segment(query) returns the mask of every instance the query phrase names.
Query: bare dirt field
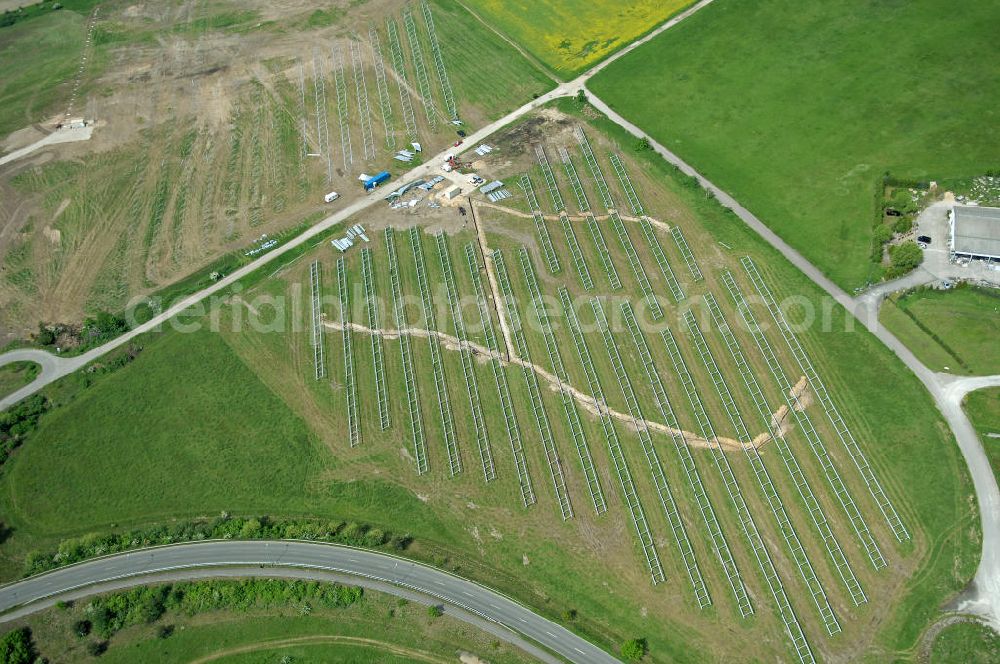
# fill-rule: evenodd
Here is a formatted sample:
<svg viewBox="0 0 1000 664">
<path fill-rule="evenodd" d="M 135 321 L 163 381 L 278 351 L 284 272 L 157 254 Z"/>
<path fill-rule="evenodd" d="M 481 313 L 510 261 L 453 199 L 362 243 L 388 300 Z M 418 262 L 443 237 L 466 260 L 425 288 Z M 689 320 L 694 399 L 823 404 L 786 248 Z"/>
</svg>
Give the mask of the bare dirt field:
<svg viewBox="0 0 1000 664">
<path fill-rule="evenodd" d="M 417 139 L 430 153 L 456 139 L 431 54 L 428 28 L 416 4 L 412 16 L 428 86 L 423 86 L 398 0 L 335 4 L 320 11 L 307 2 L 207 3 L 188 0 L 164 3 L 113 4 L 103 9 L 94 27 L 93 45 L 77 53 L 82 81 L 75 110 L 97 125 L 90 142 L 50 147 L 0 168 L 0 339 L 23 336 L 43 321 L 72 321 L 100 309 L 118 311 L 132 298 L 168 285 L 228 253 L 238 258 L 264 235 L 273 236 L 327 210 L 321 196 L 332 189 L 342 194 L 341 205 L 361 193 L 358 175 L 387 169 L 398 174 L 410 166 L 392 159 L 393 153 Z M 476 95 L 479 74 L 448 49 L 466 19 L 435 7 L 437 30 L 457 98 L 457 110 L 469 128 L 498 113 L 497 100 Z M 0 139 L 6 152 L 30 143 L 51 130 L 64 116 L 55 114 Z M 505 75 L 524 80 L 515 65 Z"/>
</svg>

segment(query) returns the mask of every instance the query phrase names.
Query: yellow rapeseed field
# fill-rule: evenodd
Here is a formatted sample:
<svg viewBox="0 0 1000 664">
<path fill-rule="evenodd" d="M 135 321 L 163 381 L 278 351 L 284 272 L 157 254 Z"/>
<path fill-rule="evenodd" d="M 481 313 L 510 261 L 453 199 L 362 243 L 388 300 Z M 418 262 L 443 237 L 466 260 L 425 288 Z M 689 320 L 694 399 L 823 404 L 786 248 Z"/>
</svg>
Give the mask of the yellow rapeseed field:
<svg viewBox="0 0 1000 664">
<path fill-rule="evenodd" d="M 560 75 L 571 75 L 577 73 L 648 31 L 691 2 L 691 0 L 575 0 L 544 1 L 532 0 L 481 0 L 474 5 L 474 10 Z"/>
</svg>

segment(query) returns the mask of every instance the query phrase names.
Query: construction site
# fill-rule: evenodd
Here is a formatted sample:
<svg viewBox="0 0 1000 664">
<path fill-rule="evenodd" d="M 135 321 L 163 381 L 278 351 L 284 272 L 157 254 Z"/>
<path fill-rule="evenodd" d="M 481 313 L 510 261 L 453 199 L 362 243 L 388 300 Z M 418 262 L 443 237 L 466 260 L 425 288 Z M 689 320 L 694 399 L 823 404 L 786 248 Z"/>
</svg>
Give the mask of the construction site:
<svg viewBox="0 0 1000 664">
<path fill-rule="evenodd" d="M 774 625 L 800 661 L 812 661 L 844 630 L 863 634 L 883 612 L 876 598 L 907 578 L 912 563 L 900 552 L 912 546 L 911 534 L 869 457 L 881 446 L 848 418 L 842 394 L 829 391 L 818 371 L 811 339 L 800 337 L 777 304 L 784 288 L 757 260 L 710 238 L 673 196 L 609 141 L 577 118 L 546 108 L 438 166 L 436 177 L 380 188 L 386 207 L 360 217 L 366 239 L 346 247 L 321 245 L 261 287 L 269 294 L 307 282 L 312 299 L 303 333 L 278 352 L 289 364 L 264 372 L 294 400 L 304 396 L 347 475 L 386 471 L 420 497 L 472 523 L 470 535 L 483 550 L 513 526 L 524 539 L 555 531 L 576 556 L 596 556 L 640 604 L 663 603 L 672 618 L 697 631 L 719 623 Z M 254 342 L 236 337 L 233 346 L 253 356 Z"/>
<path fill-rule="evenodd" d="M 413 143 L 434 153 L 460 139 L 459 135 L 512 108 L 546 85 L 514 66 L 493 71 L 493 79 L 522 94 L 505 98 L 467 92 L 481 87 L 482 72 L 454 56 L 472 47 L 495 48 L 497 40 L 455 13 L 422 3 L 369 2 L 355 11 L 316 12 L 305 2 L 247 5 L 239 12 L 227 11 L 193 0 L 179 3 L 103 6 L 85 20 L 69 101 L 49 119 L 13 132 L 0 147 L 9 153 L 0 164 L 0 256 L 8 276 L 0 285 L 0 329 L 8 339 L 25 334 L 41 321 L 68 322 L 96 310 L 120 310 L 132 298 L 157 291 L 229 255 L 240 256 L 262 232 L 274 237 L 333 212 L 323 194 L 339 191 L 341 207 L 365 195 L 357 179 L 362 173 L 401 173 L 421 162 Z M 304 39 L 288 39 L 283 30 L 304 30 Z M 86 128 L 72 128 L 72 118 L 86 123 Z M 150 39 L 153 35 L 165 35 L 165 44 Z"/>
<path fill-rule="evenodd" d="M 159 344 L 186 342 L 166 321 L 211 319 L 212 349 L 234 373 L 232 405 L 212 409 L 218 436 L 196 434 L 197 453 L 134 424 L 130 398 L 99 437 L 131 449 L 168 447 L 170 462 L 216 468 L 219 488 L 252 484 L 262 497 L 250 509 L 388 525 L 417 543 L 399 554 L 506 593 L 599 646 L 648 632 L 657 661 L 732 660 L 816 662 L 893 655 L 883 631 L 899 629 L 896 600 L 909 594 L 940 545 L 914 505 L 905 417 L 887 417 L 873 380 L 891 361 L 851 327 L 844 313 L 754 234 L 697 178 L 659 156 L 581 87 L 559 82 L 487 21 L 457 2 L 372 0 L 317 9 L 303 0 L 233 7 L 191 2 L 98 5 L 88 14 L 66 108 L 8 134 L 0 169 L 0 331 L 8 341 L 28 337 L 48 323 L 76 321 L 167 293 L 172 297 L 131 332 L 128 361 L 89 368 L 82 396 L 53 398 L 58 419 L 128 383 Z M 51 424 L 11 463 L 0 506 L 9 510 L 15 555 L 99 528 L 107 502 L 128 506 L 118 524 L 190 517 L 141 503 L 104 457 L 89 467 L 78 445 Z M 108 485 L 81 505 L 79 523 L 61 524 L 37 480 L 39 463 L 66 458 L 64 486 Z M 255 449 L 310 470 L 251 481 L 225 467 L 256 456 Z M 240 434 L 241 420 L 281 421 L 269 435 Z M 267 406 L 248 414 L 241 401 L 253 387 Z M 107 456 L 131 470 L 143 463 L 111 450 Z M 192 314 L 209 296 L 215 310 Z M 212 384 L 202 394 L 229 393 Z"/>
</svg>

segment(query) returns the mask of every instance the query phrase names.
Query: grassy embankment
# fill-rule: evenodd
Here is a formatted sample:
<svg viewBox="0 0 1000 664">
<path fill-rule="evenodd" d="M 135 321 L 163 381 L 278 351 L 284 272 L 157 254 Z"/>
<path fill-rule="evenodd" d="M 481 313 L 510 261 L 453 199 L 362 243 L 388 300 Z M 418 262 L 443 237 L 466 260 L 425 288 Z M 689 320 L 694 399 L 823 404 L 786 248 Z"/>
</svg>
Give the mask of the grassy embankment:
<svg viewBox="0 0 1000 664">
<path fill-rule="evenodd" d="M 970 393 L 966 398 L 963 405 L 973 425 L 977 431 L 996 475 L 1000 478 L 1000 388 L 991 388 Z"/>
<path fill-rule="evenodd" d="M 0 367 L 0 395 L 6 395 L 11 393 L 33 381 L 37 375 L 40 369 L 38 365 L 32 362 L 16 362 Z"/>
<path fill-rule="evenodd" d="M 935 371 L 946 371 L 957 374 L 984 375 L 1000 373 L 1000 352 L 996 343 L 1000 332 L 1000 290 L 965 286 L 949 291 L 923 289 L 888 298 L 880 311 L 880 321 L 912 350 L 922 362 Z"/>
<path fill-rule="evenodd" d="M 170 610 L 150 624 L 140 624 L 118 631 L 107 642 L 107 649 L 98 661 L 117 662 L 178 662 L 273 663 L 290 656 L 293 661 L 324 662 L 437 662 L 450 659 L 457 652 L 471 652 L 498 664 L 516 664 L 530 660 L 524 653 L 465 623 L 449 616 L 429 617 L 426 606 L 368 590 L 361 600 L 347 607 L 331 608 L 278 603 L 274 607 L 208 611 L 192 614 Z M 30 626 L 38 652 L 52 661 L 93 660 L 85 649 L 89 643 L 102 641 L 95 632 L 82 638 L 73 633 L 75 622 L 94 618 L 85 610 L 91 600 L 81 600 L 64 609 L 52 608 L 3 629 Z M 172 628 L 166 638 L 159 633 L 163 627 Z"/>
<path fill-rule="evenodd" d="M 995 661 L 997 653 L 1000 652 L 1000 636 L 988 626 L 973 622 L 962 622 L 945 628 L 937 636 L 931 649 L 930 660 L 933 664 L 987 664 Z"/>
<path fill-rule="evenodd" d="M 589 84 L 593 92 L 740 201 L 841 286 L 850 289 L 878 277 L 878 267 L 868 259 L 884 172 L 905 179 L 928 180 L 976 175 L 997 167 L 1000 125 L 994 100 L 1000 95 L 1000 76 L 981 67 L 983 54 L 1000 55 L 994 33 L 995 4 L 989 0 L 966 2 L 958 15 L 944 14 L 937 2 L 881 3 L 854 0 L 844 3 L 780 0 L 752 3 L 719 0 L 605 70 Z"/>
</svg>

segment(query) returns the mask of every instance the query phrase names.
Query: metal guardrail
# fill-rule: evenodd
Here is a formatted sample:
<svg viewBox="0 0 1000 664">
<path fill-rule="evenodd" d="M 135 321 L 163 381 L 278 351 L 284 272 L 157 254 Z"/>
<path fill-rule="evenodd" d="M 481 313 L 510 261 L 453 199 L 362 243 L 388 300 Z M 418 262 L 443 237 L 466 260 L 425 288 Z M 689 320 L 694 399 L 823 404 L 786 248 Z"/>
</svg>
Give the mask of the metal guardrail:
<svg viewBox="0 0 1000 664">
<path fill-rule="evenodd" d="M 390 54 L 392 65 L 397 77 L 397 81 L 404 121 L 410 139 L 415 141 L 418 136 L 416 120 L 407 84 L 407 76 L 403 54 L 396 22 L 390 17 L 386 17 L 386 25 L 390 48 Z"/>
<path fill-rule="evenodd" d="M 639 287 L 654 320 L 661 320 L 664 314 L 656 297 L 644 268 L 633 243 L 621 219 L 617 213 L 611 212 L 610 216 L 611 222 L 621 245 L 626 254 L 629 263 Z"/>
<path fill-rule="evenodd" d="M 337 260 L 338 289 L 340 301 L 340 320 L 342 328 L 343 354 L 345 373 L 345 384 L 344 388 L 347 408 L 349 441 L 350 447 L 355 447 L 360 444 L 360 427 L 357 398 L 357 382 L 355 373 L 351 330 L 349 312 L 350 302 L 346 274 L 346 259 L 342 257 Z"/>
<path fill-rule="evenodd" d="M 774 517 L 778 528 L 821 616 L 832 615 L 827 596 L 801 544 L 780 498 L 747 429 L 730 390 L 718 366 L 692 313 L 685 312 L 685 322 L 696 348 L 711 379 L 739 441 Z M 775 602 L 775 606 L 801 663 L 808 664 L 816 661 L 768 551 L 753 519 L 728 460 L 717 443 L 710 448 L 718 470 L 739 518 L 745 536 L 757 560 Z M 730 332 L 710 293 L 706 298 L 717 326 Z M 734 354 L 734 358 L 741 367 L 749 368 Z M 736 345 L 733 353 L 741 353 Z M 748 379 L 753 380 L 750 372 Z"/>
<path fill-rule="evenodd" d="M 856 605 L 867 602 L 867 598 L 829 524 L 828 520 L 780 430 L 774 426 L 770 415 L 765 423 L 786 463 L 806 507 L 835 567 L 838 571 Z M 824 458 L 829 462 L 829 457 L 814 443 L 819 440 L 808 432 L 814 432 L 807 415 L 799 412 L 797 402 L 791 396 L 792 387 L 774 353 L 773 349 L 762 331 L 731 274 L 726 270 L 722 275 L 722 280 L 737 307 L 742 319 L 752 336 L 791 412 L 797 416 L 797 423 L 806 427 L 802 433 L 806 436 L 814 453 L 822 463 Z M 830 462 L 823 464 L 824 474 L 842 505 L 848 501 L 853 502 L 842 482 L 836 483 L 831 478 L 840 476 Z"/>
<path fill-rule="evenodd" d="M 364 283 L 366 302 L 366 309 L 369 327 L 372 331 L 371 338 L 371 346 L 380 429 L 384 431 L 390 427 L 391 421 L 389 406 L 388 388 L 384 362 L 384 349 L 379 310 L 380 305 L 375 285 L 373 267 L 370 248 L 366 247 L 361 249 L 362 263 L 362 275 Z"/>
<path fill-rule="evenodd" d="M 741 261 L 792 353 L 813 389 L 834 429 L 865 482 L 868 489 L 898 541 L 910 539 L 910 535 L 874 473 L 867 459 L 833 401 L 808 356 L 792 330 L 752 260 L 745 256 Z M 874 567 L 885 566 L 885 561 L 871 552 Z"/>
<path fill-rule="evenodd" d="M 393 113 L 381 47 L 381 42 L 377 28 L 374 24 L 369 27 L 369 39 L 372 52 L 373 67 L 375 72 L 378 96 L 385 132 L 386 147 L 389 152 L 394 152 L 396 148 L 396 139 L 393 118 Z"/>
<path fill-rule="evenodd" d="M 569 382 L 569 377 L 562 360 L 554 334 L 543 304 L 541 293 L 528 252 L 523 246 L 519 252 L 519 257 L 535 315 L 540 325 L 549 361 L 557 380 L 560 397 L 569 428 L 574 442 L 596 514 L 601 514 L 607 511 L 606 501 L 593 461 L 589 444 L 586 439 L 573 397 L 569 394 L 565 384 Z"/>
</svg>

